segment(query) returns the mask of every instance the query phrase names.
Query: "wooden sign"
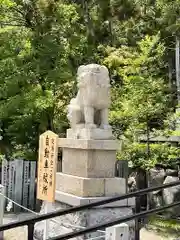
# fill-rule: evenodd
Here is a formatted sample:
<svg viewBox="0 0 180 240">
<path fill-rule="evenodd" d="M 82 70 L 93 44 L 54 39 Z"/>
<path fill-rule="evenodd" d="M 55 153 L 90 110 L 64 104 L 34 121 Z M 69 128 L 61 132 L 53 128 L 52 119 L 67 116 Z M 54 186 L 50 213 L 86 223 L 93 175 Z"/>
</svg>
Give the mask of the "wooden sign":
<svg viewBox="0 0 180 240">
<path fill-rule="evenodd" d="M 55 181 L 57 164 L 58 148 L 58 135 L 50 131 L 46 132 L 40 136 L 39 143 L 39 150 L 38 169 L 38 173 L 37 194 L 37 198 L 44 201 L 50 202 L 54 202 L 55 200 Z"/>
</svg>

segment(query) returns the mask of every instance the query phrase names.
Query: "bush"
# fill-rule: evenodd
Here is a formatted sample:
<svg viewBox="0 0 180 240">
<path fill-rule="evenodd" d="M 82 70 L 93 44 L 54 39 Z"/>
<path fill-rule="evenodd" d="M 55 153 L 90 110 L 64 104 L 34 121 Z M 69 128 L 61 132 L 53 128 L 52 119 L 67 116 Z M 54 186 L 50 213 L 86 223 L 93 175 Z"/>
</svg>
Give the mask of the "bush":
<svg viewBox="0 0 180 240">
<path fill-rule="evenodd" d="M 144 169 L 149 169 L 153 167 L 158 164 L 160 164 L 164 166 L 164 167 L 177 168 L 177 158 L 178 158 L 180 154 L 180 150 L 178 147 L 172 146 L 168 143 L 160 144 L 154 143 L 156 144 L 150 144 L 150 157 L 148 157 L 147 150 L 147 144 L 135 142 L 124 147 L 122 151 L 117 153 L 117 159 L 120 160 L 127 160 L 134 167 L 138 167 Z"/>
</svg>

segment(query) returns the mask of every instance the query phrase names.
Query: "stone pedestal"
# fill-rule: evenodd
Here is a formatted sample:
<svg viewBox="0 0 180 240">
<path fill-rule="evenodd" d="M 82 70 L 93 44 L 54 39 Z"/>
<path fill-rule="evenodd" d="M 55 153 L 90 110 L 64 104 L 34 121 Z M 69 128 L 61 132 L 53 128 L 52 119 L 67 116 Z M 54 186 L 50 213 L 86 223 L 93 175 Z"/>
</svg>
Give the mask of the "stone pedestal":
<svg viewBox="0 0 180 240">
<path fill-rule="evenodd" d="M 59 139 L 59 144 L 63 149 L 62 173 L 57 173 L 56 178 L 56 189 L 63 192 L 76 195 L 82 197 L 116 196 L 117 195 L 124 194 L 126 190 L 125 179 L 119 178 L 115 178 L 115 173 L 116 151 L 118 145 L 115 140 L 96 140 L 74 139 L 65 139 Z"/>
<path fill-rule="evenodd" d="M 116 152 L 118 145 L 117 141 L 113 140 L 97 140 L 75 139 L 71 139 L 63 138 L 59 140 L 59 146 L 61 146 L 63 150 L 62 168 L 62 172 L 65 174 L 81 177 L 90 178 L 112 178 L 115 176 L 115 172 Z"/>
<path fill-rule="evenodd" d="M 128 215 L 128 214 L 132 214 L 131 208 L 127 206 L 121 207 L 117 207 L 106 207 L 89 209 L 84 211 L 66 215 L 65 216 L 57 217 L 52 220 L 48 221 L 49 225 L 48 238 L 56 237 L 67 233 L 76 231 L 99 224 L 115 220 Z M 98 231 L 94 232 L 74 238 L 70 239 L 77 240 L 86 240 L 90 238 L 98 237 L 103 236 L 99 239 L 105 240 L 105 229 Z M 35 224 L 35 240 L 42 239 L 43 235 L 44 221 Z M 64 203 L 65 202 L 56 201 L 49 210 L 53 211 L 70 208 L 72 206 Z M 133 221 L 127 222 L 129 226 L 130 230 L 130 236 L 129 240 L 134 240 L 134 223 Z M 42 207 L 41 213 L 44 213 L 44 204 Z"/>
<path fill-rule="evenodd" d="M 112 138 L 112 134 L 111 130 L 93 129 L 81 129 L 78 131 L 74 131 L 70 128 L 67 132 L 67 138 L 63 138 L 59 139 L 59 147 L 61 147 L 63 151 L 62 168 L 62 172 L 58 172 L 56 175 L 56 202 L 49 211 L 53 210 L 62 209 L 89 203 L 115 196 L 119 196 L 126 193 L 126 181 L 122 178 L 116 178 L 115 175 L 116 150 L 118 149 L 118 142 Z M 103 223 L 117 219 L 132 213 L 132 205 L 134 205 L 134 199 L 125 200 L 116 202 L 79 212 L 56 218 L 52 221 L 49 221 L 49 237 L 59 236 L 58 235 L 92 226 L 98 224 Z M 89 234 L 75 238 L 75 239 L 82 240 L 106 234 L 101 231 L 97 231 Z M 37 224 L 36 225 L 36 235 L 42 236 L 42 222 Z M 130 222 L 131 235 L 129 239 L 134 240 L 133 232 L 134 226 L 134 222 Z M 42 206 L 42 213 L 44 210 L 44 206 Z M 82 137 L 79 139 L 76 137 Z"/>
<path fill-rule="evenodd" d="M 67 193 L 76 195 L 82 197 L 108 196 L 110 197 L 124 194 L 126 190 L 126 184 L 125 179 L 121 178 L 86 178 L 69 175 L 62 173 L 57 173 L 56 177 L 57 181 L 56 184 L 56 188 L 58 191 L 62 191 Z"/>
<path fill-rule="evenodd" d="M 76 206 L 98 200 L 115 196 L 120 196 L 126 193 L 125 179 L 115 177 L 116 150 L 120 144 L 115 141 L 112 133 L 112 129 L 109 123 L 108 119 L 110 103 L 110 81 L 108 69 L 106 67 L 94 64 L 80 66 L 77 72 L 78 92 L 75 98 L 71 99 L 68 109 L 67 117 L 70 123 L 71 129 L 67 129 L 67 138 L 59 138 L 59 147 L 63 149 L 62 172 L 56 174 L 56 202 L 49 211 L 53 209 L 64 209 L 72 206 Z M 132 213 L 132 209 L 133 199 L 130 199 L 97 207 L 80 212 L 59 217 L 49 222 L 49 237 L 53 237 L 62 234 L 117 219 Z M 74 238 L 83 240 L 92 237 L 96 237 L 103 234 L 101 239 L 105 238 L 105 232 L 97 231 L 87 235 Z M 41 232 L 43 228 L 41 223 L 37 223 L 35 234 L 42 236 Z M 133 223 L 128 223 L 132 225 L 131 229 L 133 229 Z M 132 233 L 130 239 L 134 239 Z M 44 206 L 42 206 L 42 213 L 44 210 Z"/>
<path fill-rule="evenodd" d="M 67 132 L 67 138 L 70 139 L 81 139 L 104 140 L 112 139 L 114 138 L 112 132 L 112 130 L 110 129 L 104 130 L 106 129 L 92 128 L 94 129 L 79 128 L 81 129 L 76 128 L 78 129 L 68 129 Z"/>
</svg>

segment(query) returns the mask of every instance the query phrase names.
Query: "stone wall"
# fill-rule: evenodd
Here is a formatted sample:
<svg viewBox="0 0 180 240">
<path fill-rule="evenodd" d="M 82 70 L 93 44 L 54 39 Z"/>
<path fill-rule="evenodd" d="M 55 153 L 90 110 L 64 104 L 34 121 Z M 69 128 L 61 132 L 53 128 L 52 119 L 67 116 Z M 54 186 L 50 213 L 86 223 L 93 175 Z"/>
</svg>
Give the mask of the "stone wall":
<svg viewBox="0 0 180 240">
<path fill-rule="evenodd" d="M 145 207 L 153 208 L 160 207 L 163 205 L 172 204 L 172 203 L 180 200 L 180 185 L 178 186 L 177 186 L 160 190 L 154 191 L 148 194 L 148 205 L 150 205 Z M 147 187 L 154 187 L 159 186 L 163 184 L 171 183 L 179 180 L 178 174 L 179 176 L 179 174 L 177 170 L 170 169 L 166 169 L 162 167 L 154 167 L 147 172 Z M 137 181 L 138 181 L 138 172 L 134 171 L 130 176 L 128 181 L 129 185 L 129 189 L 132 191 L 136 191 L 139 189 Z M 163 214 L 167 215 L 169 217 L 176 217 L 180 216 L 180 207 L 175 207 L 167 210 L 162 213 Z M 145 206 L 145 201 L 141 201 L 141 205 Z"/>
</svg>

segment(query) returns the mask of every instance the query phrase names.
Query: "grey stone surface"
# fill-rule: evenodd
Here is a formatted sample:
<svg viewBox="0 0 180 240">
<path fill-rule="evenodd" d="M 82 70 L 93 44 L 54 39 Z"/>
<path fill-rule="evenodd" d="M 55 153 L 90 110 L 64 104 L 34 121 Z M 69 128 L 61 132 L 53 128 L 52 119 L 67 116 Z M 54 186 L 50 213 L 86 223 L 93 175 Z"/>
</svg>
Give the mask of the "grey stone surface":
<svg viewBox="0 0 180 240">
<path fill-rule="evenodd" d="M 35 201 L 35 199 L 37 204 L 37 201 L 34 196 L 35 196 L 36 186 L 36 163 L 35 161 L 31 161 L 30 164 L 30 179 L 29 194 L 29 205 L 30 209 L 34 209 Z"/>
<path fill-rule="evenodd" d="M 115 178 L 117 177 L 111 178 L 98 178 L 100 177 L 92 178 L 88 178 L 80 177 L 72 175 L 68 175 L 63 173 L 56 173 L 56 190 L 71 194 L 76 195 L 80 197 L 99 197 L 108 196 L 110 197 L 125 194 L 126 190 L 126 182 L 124 178 Z"/>
<path fill-rule="evenodd" d="M 66 203 L 64 204 L 70 205 L 77 206 L 86 204 L 103 200 L 109 199 L 109 197 L 81 197 L 74 195 L 59 191 L 56 191 L 55 197 L 56 201 L 60 201 Z M 126 199 L 119 201 L 114 202 L 99 206 L 101 207 L 99 208 L 106 207 L 121 207 L 134 206 L 135 204 L 134 198 L 129 198 L 131 199 Z"/>
<path fill-rule="evenodd" d="M 1 194 L 0 196 L 0 225 L 4 224 L 3 223 L 4 209 L 5 203 L 4 198 Z M 3 185 L 0 184 L 0 193 L 3 194 L 4 194 L 4 189 Z M 3 232 L 0 232 L 0 240 L 3 235 Z"/>
<path fill-rule="evenodd" d="M 160 207 L 164 205 L 171 204 L 174 202 L 180 201 L 180 186 L 175 186 L 173 187 L 164 189 L 150 193 L 149 192 L 150 207 L 153 208 Z M 169 169 L 164 170 L 163 168 L 157 169 L 159 168 L 155 168 L 150 170 L 149 179 L 149 186 L 156 187 L 154 186 L 159 186 L 163 184 L 166 184 L 180 180 L 179 179 L 177 170 Z M 163 215 L 165 215 L 168 217 L 176 217 L 180 216 L 180 208 L 178 205 L 177 207 L 171 208 L 163 212 Z"/>
<path fill-rule="evenodd" d="M 103 178 L 84 178 L 76 176 L 64 174 L 65 173 L 57 173 L 56 176 L 56 190 L 79 196 L 82 197 L 87 197 L 104 196 L 105 188 L 105 182 Z"/>
<path fill-rule="evenodd" d="M 164 169 L 160 169 L 152 168 L 154 169 L 150 169 L 149 174 L 149 187 L 153 187 L 158 186 L 163 184 L 165 176 L 165 171 Z M 156 193 L 156 191 L 153 192 Z"/>
<path fill-rule="evenodd" d="M 8 196 L 10 199 L 14 199 L 14 193 L 15 185 L 14 181 L 15 173 L 15 166 L 14 162 L 15 163 L 14 161 L 10 161 L 9 163 L 9 167 L 8 172 L 9 170 L 9 174 L 8 179 L 9 177 L 8 186 Z"/>
<path fill-rule="evenodd" d="M 177 177 L 178 175 L 178 170 L 168 169 L 166 169 L 165 172 L 166 176 L 173 176 Z"/>
<path fill-rule="evenodd" d="M 15 172 L 16 170 L 15 179 L 15 202 L 19 203 L 20 204 L 21 204 L 22 194 L 23 189 L 22 187 L 23 183 L 22 178 L 23 180 L 23 160 L 21 159 L 16 159 L 15 162 Z M 21 208 L 19 206 L 15 205 L 14 207 L 14 211 L 16 212 L 20 211 Z"/>
<path fill-rule="evenodd" d="M 95 140 L 89 139 L 91 140 L 85 139 L 73 139 L 63 138 L 59 138 L 58 141 L 58 147 L 63 148 L 81 149 L 85 149 L 102 150 L 117 150 L 119 146 L 119 142 L 116 140 Z"/>
<path fill-rule="evenodd" d="M 83 129 L 67 129 L 67 138 L 76 139 L 88 139 L 103 140 L 114 139 L 112 132 L 112 129 L 105 129 L 95 128 L 91 129 L 85 128 L 81 128 Z"/>
<path fill-rule="evenodd" d="M 1 179 L 1 183 L 4 187 L 3 192 L 4 190 L 4 195 L 7 195 L 8 185 L 8 161 L 5 159 L 3 159 L 2 164 L 2 172 Z M 8 200 L 5 200 L 5 205 L 7 201 Z"/>
<path fill-rule="evenodd" d="M 91 178 L 95 177 L 99 177 L 110 178 L 115 176 L 116 151 L 114 150 L 98 150 L 84 149 L 80 149 L 64 148 L 63 151 L 62 172 L 66 174 L 69 174 L 81 177 L 89 177 Z"/>
<path fill-rule="evenodd" d="M 160 169 L 156 168 L 152 168 L 154 169 L 150 169 L 149 172 L 148 187 L 154 187 L 162 185 L 164 181 L 165 177 L 165 170 L 161 168 Z M 149 200 L 150 208 L 158 207 L 162 206 L 163 202 L 162 195 L 162 190 L 158 190 L 156 191 L 150 192 L 148 196 L 149 196 Z"/>
<path fill-rule="evenodd" d="M 28 207 L 28 193 L 29 181 L 28 183 L 29 179 L 29 161 L 25 161 L 24 163 L 23 178 L 23 195 L 22 204 L 24 207 Z"/>
<path fill-rule="evenodd" d="M 174 203 L 175 202 L 180 201 L 180 185 L 169 188 L 163 189 L 163 200 L 165 205 Z M 178 206 L 167 210 L 168 215 L 175 217 L 176 217 L 180 216 L 180 206 Z M 166 184 L 177 181 L 180 179 L 178 177 L 168 176 L 167 176 L 164 182 L 164 184 Z"/>
<path fill-rule="evenodd" d="M 49 222 L 49 226 L 48 237 L 53 237 L 70 232 L 75 231 L 98 224 L 100 224 L 115 220 L 132 213 L 132 212 L 131 208 L 120 208 L 114 207 L 116 208 L 99 208 L 97 209 L 95 208 L 72 214 L 68 214 L 64 216 L 54 218 L 53 220 Z M 35 225 L 35 239 L 37 239 L 41 240 L 43 235 L 43 233 L 44 221 L 40 222 Z M 100 235 L 105 235 L 105 233 L 95 231 L 97 232 L 95 232 L 74 238 L 72 239 L 80 240 L 84 240 L 93 237 L 102 236 Z M 55 202 L 52 206 L 52 208 L 48 210 L 51 211 L 70 208 L 69 207 L 71 206 L 63 203 L 57 202 Z M 134 240 L 134 222 L 127 222 L 130 227 L 130 232 L 131 232 L 129 240 Z M 44 203 L 42 206 L 41 213 L 44 213 Z"/>
</svg>

